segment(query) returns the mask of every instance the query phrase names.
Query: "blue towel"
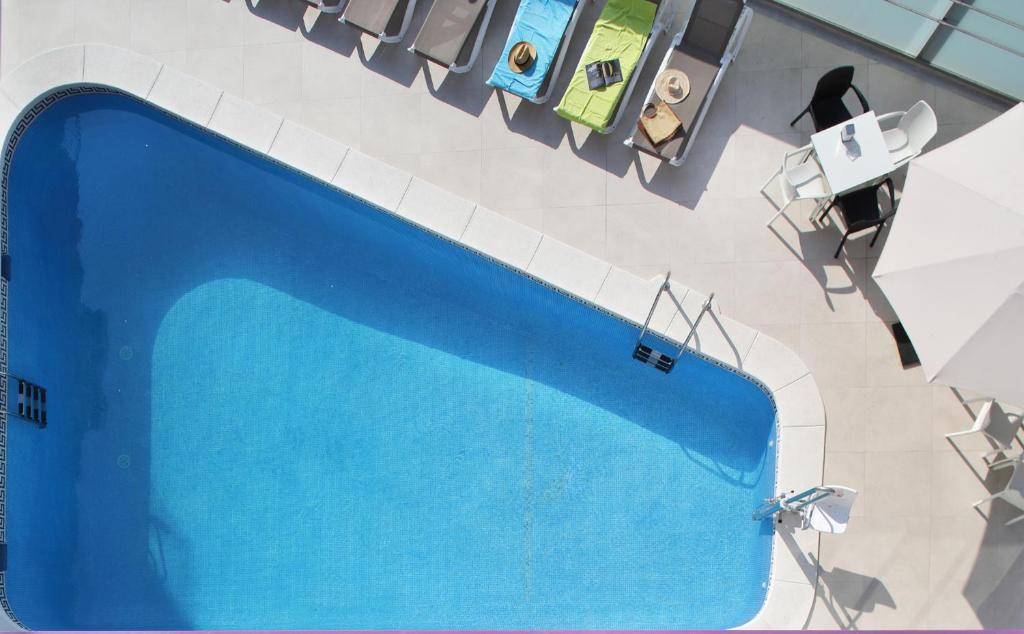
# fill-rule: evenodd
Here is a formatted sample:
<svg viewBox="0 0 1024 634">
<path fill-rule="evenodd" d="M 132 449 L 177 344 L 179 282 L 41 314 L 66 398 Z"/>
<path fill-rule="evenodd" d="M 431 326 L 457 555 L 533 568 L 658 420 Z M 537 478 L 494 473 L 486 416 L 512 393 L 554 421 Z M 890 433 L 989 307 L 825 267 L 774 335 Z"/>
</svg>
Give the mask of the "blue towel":
<svg viewBox="0 0 1024 634">
<path fill-rule="evenodd" d="M 507 43 L 487 84 L 527 99 L 536 98 L 557 57 L 562 37 L 571 19 L 577 0 L 521 0 L 518 12 L 511 29 Z M 535 63 L 522 73 L 515 73 L 508 66 L 508 59 L 512 46 L 521 41 L 531 42 L 537 49 L 537 57 Z"/>
</svg>

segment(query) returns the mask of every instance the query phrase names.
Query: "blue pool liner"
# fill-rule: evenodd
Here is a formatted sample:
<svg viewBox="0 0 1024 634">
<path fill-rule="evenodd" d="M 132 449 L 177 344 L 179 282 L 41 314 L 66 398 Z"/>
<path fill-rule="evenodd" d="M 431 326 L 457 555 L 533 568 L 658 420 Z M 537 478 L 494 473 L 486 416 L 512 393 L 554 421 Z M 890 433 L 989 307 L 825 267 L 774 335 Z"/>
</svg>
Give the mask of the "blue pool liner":
<svg viewBox="0 0 1024 634">
<path fill-rule="evenodd" d="M 727 628 L 753 619 L 764 602 L 772 561 L 773 523 L 751 520 L 751 511 L 775 493 L 776 411 L 766 390 L 740 374 L 687 353 L 667 375 L 632 359 L 638 328 L 407 222 L 125 95 L 98 93 L 57 98 L 25 128 L 11 160 L 8 189 L 9 251 L 17 273 L 9 281 L 8 355 L 11 371 L 47 388 L 47 429 L 9 415 L 6 440 L 6 598 L 18 619 L 34 630 L 586 630 Z M 676 349 L 648 334 L 660 351 Z"/>
<path fill-rule="evenodd" d="M 526 99 L 533 99 L 537 96 L 558 54 L 560 44 L 576 5 L 576 0 L 522 0 L 504 49 L 487 84 Z M 537 49 L 536 62 L 522 73 L 515 73 L 508 67 L 508 59 L 512 46 L 521 41 L 531 42 Z"/>
</svg>

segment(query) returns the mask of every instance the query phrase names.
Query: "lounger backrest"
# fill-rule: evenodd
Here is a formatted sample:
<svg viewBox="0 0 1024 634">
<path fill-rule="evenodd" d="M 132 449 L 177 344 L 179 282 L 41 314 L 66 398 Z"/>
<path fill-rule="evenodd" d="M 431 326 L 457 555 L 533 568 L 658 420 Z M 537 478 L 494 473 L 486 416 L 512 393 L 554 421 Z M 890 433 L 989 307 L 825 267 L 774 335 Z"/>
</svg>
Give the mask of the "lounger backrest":
<svg viewBox="0 0 1024 634">
<path fill-rule="evenodd" d="M 688 48 L 703 51 L 716 60 L 722 57 L 728 45 L 744 7 L 744 0 L 696 0 L 681 43 Z"/>
<path fill-rule="evenodd" d="M 469 35 L 483 13 L 489 0 L 434 0 L 426 19 L 413 45 L 414 50 L 420 54 L 447 65 L 456 61 Z"/>
<path fill-rule="evenodd" d="M 400 0 L 349 0 L 344 10 L 343 16 L 349 24 L 376 36 L 384 32 L 392 19 L 397 8 Z"/>
</svg>

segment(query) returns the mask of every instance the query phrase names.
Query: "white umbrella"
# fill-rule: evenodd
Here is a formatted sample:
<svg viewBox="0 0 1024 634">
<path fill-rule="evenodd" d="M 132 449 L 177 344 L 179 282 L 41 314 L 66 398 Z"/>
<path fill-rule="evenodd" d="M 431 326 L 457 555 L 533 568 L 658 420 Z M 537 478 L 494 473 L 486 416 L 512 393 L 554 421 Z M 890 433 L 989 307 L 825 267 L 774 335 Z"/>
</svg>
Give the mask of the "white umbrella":
<svg viewBox="0 0 1024 634">
<path fill-rule="evenodd" d="M 1024 405 L 1024 102 L 975 131 L 912 161 L 899 208 L 882 254 L 873 275 L 898 314 L 920 358 L 928 380 L 970 389 L 1011 404 Z"/>
</svg>

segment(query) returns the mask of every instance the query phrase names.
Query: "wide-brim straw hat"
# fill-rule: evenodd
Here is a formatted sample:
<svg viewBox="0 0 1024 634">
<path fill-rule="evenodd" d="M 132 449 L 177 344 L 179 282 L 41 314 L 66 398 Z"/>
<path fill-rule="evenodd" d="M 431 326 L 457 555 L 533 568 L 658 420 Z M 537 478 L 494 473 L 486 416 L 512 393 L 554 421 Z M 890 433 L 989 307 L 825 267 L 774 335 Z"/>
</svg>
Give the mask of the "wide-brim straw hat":
<svg viewBox="0 0 1024 634">
<path fill-rule="evenodd" d="M 655 92 L 660 99 L 665 102 L 671 104 L 679 103 L 687 97 L 690 91 L 690 83 L 686 74 L 680 70 L 676 69 L 666 69 L 659 74 L 655 82 Z M 674 85 L 673 79 L 679 81 Z"/>
<path fill-rule="evenodd" d="M 536 61 L 537 53 L 535 46 L 531 43 L 526 41 L 521 41 L 512 46 L 508 58 L 508 66 L 514 72 L 521 73 L 528 69 Z"/>
</svg>

